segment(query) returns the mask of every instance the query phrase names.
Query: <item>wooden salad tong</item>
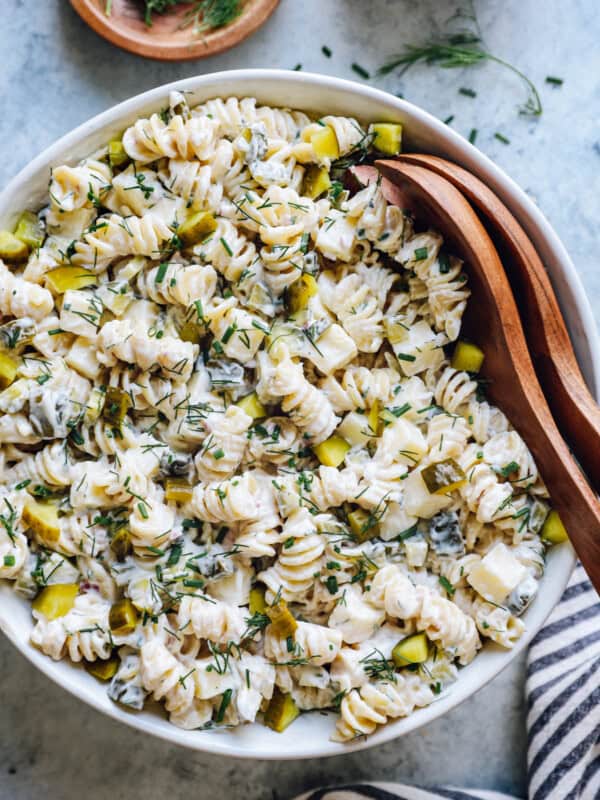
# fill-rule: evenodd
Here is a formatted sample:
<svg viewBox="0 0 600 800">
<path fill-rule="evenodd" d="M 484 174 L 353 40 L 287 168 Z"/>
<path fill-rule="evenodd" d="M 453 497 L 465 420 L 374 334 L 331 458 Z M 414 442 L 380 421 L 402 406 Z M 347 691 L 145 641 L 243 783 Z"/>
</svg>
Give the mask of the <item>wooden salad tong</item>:
<svg viewBox="0 0 600 800">
<path fill-rule="evenodd" d="M 481 375 L 489 381 L 488 396 L 505 413 L 526 442 L 536 461 L 550 493 L 552 501 L 568 531 L 570 539 L 594 586 L 600 590 L 600 502 L 582 474 L 554 421 L 535 372 L 511 288 L 496 248 L 471 205 L 452 183 L 429 169 L 402 161 L 377 161 L 376 166 L 383 176 L 382 189 L 388 201 L 405 208 L 419 209 L 423 219 L 443 234 L 451 250 L 464 260 L 472 295 L 464 317 L 462 331 L 486 352 Z"/>
<path fill-rule="evenodd" d="M 536 371 L 547 400 L 561 433 L 584 470 L 593 488 L 600 493 L 600 408 L 592 396 L 582 376 L 558 302 L 546 270 L 531 241 L 520 224 L 504 204 L 481 180 L 465 169 L 440 157 L 422 154 L 407 154 L 399 157 L 399 161 L 425 167 L 449 181 L 468 199 L 480 216 L 497 249 L 513 290 Z"/>
</svg>

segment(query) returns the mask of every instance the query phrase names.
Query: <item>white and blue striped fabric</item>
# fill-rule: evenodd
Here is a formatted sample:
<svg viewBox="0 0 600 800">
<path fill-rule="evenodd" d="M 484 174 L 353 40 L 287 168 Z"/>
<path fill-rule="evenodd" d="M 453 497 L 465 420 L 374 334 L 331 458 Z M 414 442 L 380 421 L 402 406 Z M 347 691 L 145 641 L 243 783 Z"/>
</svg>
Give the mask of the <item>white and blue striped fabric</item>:
<svg viewBox="0 0 600 800">
<path fill-rule="evenodd" d="M 528 655 L 526 689 L 528 740 L 528 800 L 600 800 L 600 601 L 582 567 L 578 565 L 560 602 L 532 643 Z M 515 800 L 507 795 L 483 790 L 448 788 L 424 789 L 401 784 L 379 783 L 365 783 L 334 788 L 314 790 L 296 800 Z"/>
</svg>

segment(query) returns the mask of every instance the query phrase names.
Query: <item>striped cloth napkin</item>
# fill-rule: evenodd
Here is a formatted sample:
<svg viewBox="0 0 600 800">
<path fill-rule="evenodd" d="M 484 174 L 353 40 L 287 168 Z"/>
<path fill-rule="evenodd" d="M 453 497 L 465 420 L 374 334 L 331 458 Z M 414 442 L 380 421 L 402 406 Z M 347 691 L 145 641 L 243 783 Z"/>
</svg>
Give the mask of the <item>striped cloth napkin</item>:
<svg viewBox="0 0 600 800">
<path fill-rule="evenodd" d="M 528 655 L 526 689 L 528 740 L 528 800 L 600 800 L 600 600 L 582 567 L 577 566 L 561 601 L 532 642 Z M 515 800 L 504 794 L 482 790 L 447 788 L 424 789 L 401 784 L 379 783 L 367 783 L 313 791 L 303 795 L 298 800 Z"/>
</svg>

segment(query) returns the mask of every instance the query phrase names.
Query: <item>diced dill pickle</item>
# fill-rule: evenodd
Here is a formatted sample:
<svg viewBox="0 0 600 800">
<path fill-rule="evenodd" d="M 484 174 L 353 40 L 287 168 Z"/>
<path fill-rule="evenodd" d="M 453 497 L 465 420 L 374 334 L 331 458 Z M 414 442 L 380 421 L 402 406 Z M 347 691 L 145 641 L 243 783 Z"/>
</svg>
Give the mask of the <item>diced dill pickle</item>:
<svg viewBox="0 0 600 800">
<path fill-rule="evenodd" d="M 120 664 L 120 660 L 117 655 L 112 655 L 106 660 L 102 660 L 90 661 L 84 660 L 84 666 L 87 672 L 97 679 L 106 682 L 112 679 L 116 673 Z"/>
<path fill-rule="evenodd" d="M 381 432 L 382 428 L 382 423 L 380 419 L 381 405 L 376 399 L 371 408 L 366 416 L 367 423 L 370 430 L 374 436 L 378 436 Z"/>
<path fill-rule="evenodd" d="M 32 603 L 32 608 L 45 616 L 47 620 L 51 621 L 66 615 L 73 607 L 80 587 L 76 584 L 53 584 L 44 588 L 35 598 Z"/>
<path fill-rule="evenodd" d="M 49 503 L 41 503 L 32 499 L 27 501 L 23 509 L 22 516 L 23 523 L 45 542 L 49 544 L 57 542 L 60 537 L 60 527 L 57 510 L 56 506 Z"/>
<path fill-rule="evenodd" d="M 343 461 L 350 446 L 342 437 L 334 434 L 328 439 L 312 448 L 322 465 L 333 467 L 338 467 Z"/>
<path fill-rule="evenodd" d="M 165 500 L 183 503 L 191 501 L 193 494 L 193 488 L 189 482 L 182 478 L 168 478 L 165 482 Z"/>
<path fill-rule="evenodd" d="M 310 299 L 318 293 L 318 287 L 315 279 L 311 274 L 303 273 L 288 289 L 288 306 L 291 313 L 295 313 L 301 311 L 307 307 Z"/>
<path fill-rule="evenodd" d="M 402 132 L 402 125 L 391 123 L 374 123 L 369 128 L 369 133 L 373 134 L 373 146 L 377 151 L 386 155 L 395 155 L 399 154 L 401 150 Z"/>
<path fill-rule="evenodd" d="M 129 394 L 121 389 L 116 387 L 107 387 L 106 394 L 103 410 L 103 418 L 111 424 L 120 427 L 128 411 L 132 406 L 131 398 Z"/>
<path fill-rule="evenodd" d="M 279 689 L 275 689 L 264 716 L 265 725 L 277 732 L 282 733 L 301 713 L 291 695 L 282 693 Z"/>
<path fill-rule="evenodd" d="M 19 218 L 13 234 L 31 250 L 38 249 L 42 245 L 44 236 L 41 225 L 36 214 L 29 211 L 24 211 Z"/>
<path fill-rule="evenodd" d="M 267 606 L 265 598 L 265 589 L 260 587 L 256 586 L 250 590 L 249 597 L 249 611 L 251 615 L 258 613 L 265 614 L 267 610 Z"/>
<path fill-rule="evenodd" d="M 60 295 L 69 290 L 78 290 L 93 285 L 97 285 L 97 277 L 95 273 L 76 266 L 59 267 L 46 273 L 44 277 L 51 290 Z"/>
<path fill-rule="evenodd" d="M 126 598 L 118 601 L 111 606 L 109 613 L 109 626 L 111 631 L 118 635 L 126 635 L 134 631 L 138 620 L 138 614 L 136 609 L 130 599 Z"/>
<path fill-rule="evenodd" d="M 480 370 L 484 360 L 485 354 L 480 348 L 473 344 L 459 339 L 456 345 L 451 361 L 451 365 L 455 370 L 476 373 Z"/>
<path fill-rule="evenodd" d="M 427 660 L 429 652 L 429 643 L 425 633 L 417 633 L 402 640 L 392 649 L 392 658 L 396 666 L 400 667 L 407 666 L 411 664 L 420 664 Z"/>
<path fill-rule="evenodd" d="M 403 341 L 407 338 L 408 332 L 407 326 L 399 322 L 393 318 L 386 318 L 384 321 L 384 326 L 387 338 L 391 345 L 397 344 Z"/>
<path fill-rule="evenodd" d="M 555 510 L 551 510 L 546 518 L 541 530 L 541 538 L 545 541 L 551 544 L 558 544 L 568 540 L 568 534 L 557 511 Z"/>
<path fill-rule="evenodd" d="M 201 332 L 199 326 L 193 322 L 189 321 L 182 326 L 179 332 L 179 337 L 182 341 L 194 344 L 199 344 L 201 339 Z"/>
<path fill-rule="evenodd" d="M 7 353 L 0 351 L 0 389 L 5 389 L 12 384 L 15 379 L 17 371 L 18 363 L 14 358 Z"/>
<path fill-rule="evenodd" d="M 347 513 L 348 522 L 352 533 L 355 539 L 360 543 L 362 543 L 378 536 L 379 534 L 379 526 L 375 516 L 360 508 L 358 508 Z"/>
<path fill-rule="evenodd" d="M 336 135 L 334 131 L 331 127 L 326 125 L 321 128 L 313 134 L 310 139 L 315 155 L 321 159 L 337 159 L 339 156 L 339 147 Z"/>
<path fill-rule="evenodd" d="M 297 621 L 289 610 L 285 601 L 281 600 L 276 604 L 267 607 L 266 612 L 271 621 L 273 633 L 278 637 L 285 638 L 294 634 L 297 628 Z"/>
<path fill-rule="evenodd" d="M 19 262 L 27 259 L 29 254 L 29 249 L 25 243 L 8 231 L 0 231 L 0 259 L 11 262 Z"/>
<path fill-rule="evenodd" d="M 429 465 L 422 470 L 422 477 L 430 494 L 446 494 L 462 486 L 466 481 L 466 476 L 464 472 L 454 459 L 451 458 Z"/>
<path fill-rule="evenodd" d="M 209 235 L 215 231 L 217 227 L 217 223 L 215 218 L 211 212 L 205 211 L 199 211 L 191 215 L 181 224 L 177 230 L 177 234 L 184 247 L 190 247 L 202 241 Z"/>
<path fill-rule="evenodd" d="M 125 527 L 121 527 L 114 535 L 111 540 L 110 546 L 118 561 L 122 562 L 133 552 L 133 548 L 130 531 Z"/>
<path fill-rule="evenodd" d="M 237 403 L 237 406 L 241 408 L 245 413 L 253 419 L 259 419 L 263 418 L 267 415 L 267 411 L 260 401 L 255 391 L 254 392 L 240 399 Z"/>
<path fill-rule="evenodd" d="M 109 162 L 112 167 L 119 167 L 126 163 L 129 159 L 121 140 L 111 140 L 108 145 L 108 154 Z"/>
<path fill-rule="evenodd" d="M 302 195 L 310 198 L 315 199 L 331 188 L 331 182 L 328 170 L 326 168 L 315 165 L 311 165 L 305 172 L 302 188 Z"/>
</svg>

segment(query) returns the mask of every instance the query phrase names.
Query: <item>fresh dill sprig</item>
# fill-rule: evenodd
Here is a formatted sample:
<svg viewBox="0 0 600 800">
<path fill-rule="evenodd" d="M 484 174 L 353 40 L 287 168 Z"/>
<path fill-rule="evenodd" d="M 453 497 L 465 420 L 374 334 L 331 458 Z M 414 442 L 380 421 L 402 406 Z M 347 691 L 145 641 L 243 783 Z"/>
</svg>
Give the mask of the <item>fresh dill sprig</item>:
<svg viewBox="0 0 600 800">
<path fill-rule="evenodd" d="M 478 33 L 463 32 L 441 37 L 436 40 L 431 40 L 421 45 L 408 45 L 405 50 L 379 69 L 378 75 L 386 75 L 399 68 L 401 76 L 410 68 L 419 63 L 434 65 L 447 69 L 468 67 L 485 62 L 494 62 L 513 72 L 525 83 L 528 93 L 526 101 L 518 108 L 521 114 L 539 116 L 542 112 L 542 103 L 536 86 L 524 73 L 512 64 L 489 52 L 483 45 L 482 39 Z"/>
<path fill-rule="evenodd" d="M 193 2 L 193 7 L 185 14 L 182 27 L 186 27 L 193 25 L 196 33 L 201 33 L 211 29 L 215 29 L 225 27 L 239 17 L 243 10 L 244 0 L 188 0 Z"/>
<path fill-rule="evenodd" d="M 160 14 L 164 14 L 172 8 L 178 3 L 183 2 L 191 2 L 191 0 L 143 0 L 145 8 L 144 11 L 144 20 L 146 25 L 150 27 L 152 26 L 152 15 L 155 13 Z"/>
</svg>

